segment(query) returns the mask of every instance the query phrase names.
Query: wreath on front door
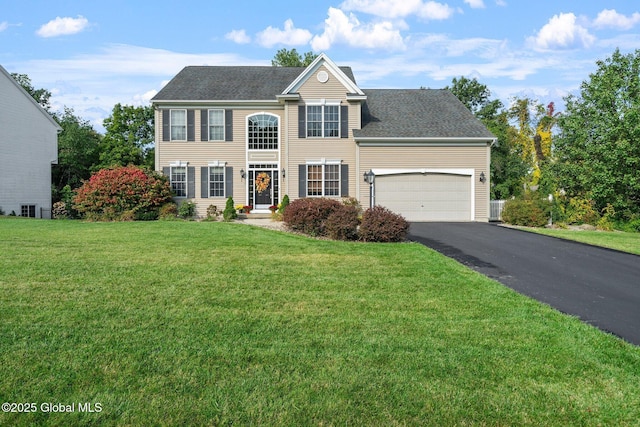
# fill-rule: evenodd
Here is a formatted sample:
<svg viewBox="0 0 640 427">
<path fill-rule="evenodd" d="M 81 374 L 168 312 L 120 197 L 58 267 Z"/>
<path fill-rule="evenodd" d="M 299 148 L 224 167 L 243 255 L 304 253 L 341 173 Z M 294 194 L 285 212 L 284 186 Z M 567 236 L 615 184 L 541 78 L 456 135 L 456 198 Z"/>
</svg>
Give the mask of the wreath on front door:
<svg viewBox="0 0 640 427">
<path fill-rule="evenodd" d="M 258 174 L 255 180 L 255 186 L 256 190 L 258 193 L 262 193 L 268 189 L 270 182 L 270 178 L 268 174 L 264 172 Z"/>
</svg>

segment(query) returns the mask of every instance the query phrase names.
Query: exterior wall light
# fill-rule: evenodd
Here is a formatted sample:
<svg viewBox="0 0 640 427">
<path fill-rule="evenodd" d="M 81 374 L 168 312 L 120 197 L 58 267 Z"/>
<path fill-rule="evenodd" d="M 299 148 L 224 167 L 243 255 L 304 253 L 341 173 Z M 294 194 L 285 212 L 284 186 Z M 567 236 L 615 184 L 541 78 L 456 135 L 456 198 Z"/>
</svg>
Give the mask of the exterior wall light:
<svg viewBox="0 0 640 427">
<path fill-rule="evenodd" d="M 481 172 L 480 176 L 479 177 L 480 182 L 482 182 L 482 183 L 486 182 L 486 177 L 484 173 L 485 172 Z"/>
</svg>

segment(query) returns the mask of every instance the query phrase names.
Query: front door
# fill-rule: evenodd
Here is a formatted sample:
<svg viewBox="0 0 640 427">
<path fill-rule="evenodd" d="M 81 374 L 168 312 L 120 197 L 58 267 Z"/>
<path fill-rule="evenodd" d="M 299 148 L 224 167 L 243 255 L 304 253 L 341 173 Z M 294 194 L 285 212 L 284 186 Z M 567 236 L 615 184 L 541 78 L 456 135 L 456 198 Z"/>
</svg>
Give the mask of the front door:
<svg viewBox="0 0 640 427">
<path fill-rule="evenodd" d="M 274 175 L 272 170 L 256 170 L 255 172 L 253 185 L 254 191 L 254 198 L 255 204 L 254 209 L 261 210 L 266 210 L 274 204 L 274 183 L 273 181 Z"/>
</svg>

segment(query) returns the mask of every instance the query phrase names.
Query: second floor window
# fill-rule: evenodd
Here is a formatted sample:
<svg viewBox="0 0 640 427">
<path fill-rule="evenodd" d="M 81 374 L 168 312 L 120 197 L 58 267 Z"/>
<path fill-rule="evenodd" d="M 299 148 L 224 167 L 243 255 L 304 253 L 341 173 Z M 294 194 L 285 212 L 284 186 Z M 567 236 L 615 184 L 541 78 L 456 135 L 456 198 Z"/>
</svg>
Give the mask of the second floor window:
<svg viewBox="0 0 640 427">
<path fill-rule="evenodd" d="M 171 110 L 170 115 L 171 141 L 183 141 L 187 140 L 187 129 L 186 110 Z"/>
<path fill-rule="evenodd" d="M 307 105 L 307 137 L 327 138 L 340 137 L 340 105 Z"/>
<path fill-rule="evenodd" d="M 209 141 L 225 141 L 225 136 L 224 132 L 225 130 L 225 125 L 224 110 L 220 109 L 213 109 L 208 111 L 209 135 Z"/>
<path fill-rule="evenodd" d="M 248 148 L 251 150 L 274 150 L 278 149 L 278 139 L 279 141 L 278 129 L 279 120 L 278 116 L 262 113 L 248 117 Z"/>
</svg>

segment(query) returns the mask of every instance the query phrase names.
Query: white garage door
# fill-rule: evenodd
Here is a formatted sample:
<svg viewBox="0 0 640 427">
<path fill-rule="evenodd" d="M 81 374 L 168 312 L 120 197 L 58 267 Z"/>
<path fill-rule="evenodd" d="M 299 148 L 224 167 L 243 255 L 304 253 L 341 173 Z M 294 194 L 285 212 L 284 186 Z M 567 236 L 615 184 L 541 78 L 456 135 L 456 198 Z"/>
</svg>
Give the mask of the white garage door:
<svg viewBox="0 0 640 427">
<path fill-rule="evenodd" d="M 408 173 L 409 174 L 380 175 L 375 177 L 375 203 L 383 206 L 394 212 L 402 214 L 408 221 L 468 221 L 472 219 L 471 211 L 472 205 L 471 200 L 471 177 L 466 175 L 441 174 L 428 173 L 424 174 Z"/>
</svg>

